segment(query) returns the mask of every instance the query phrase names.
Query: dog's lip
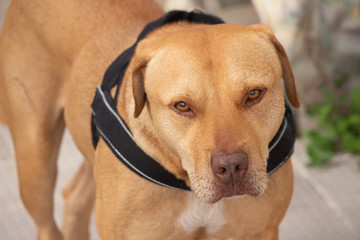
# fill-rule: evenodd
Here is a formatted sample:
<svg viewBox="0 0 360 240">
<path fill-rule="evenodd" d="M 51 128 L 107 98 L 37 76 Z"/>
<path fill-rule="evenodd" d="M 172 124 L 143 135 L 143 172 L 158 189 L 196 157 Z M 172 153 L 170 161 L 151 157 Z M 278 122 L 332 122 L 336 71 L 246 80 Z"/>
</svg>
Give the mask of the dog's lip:
<svg viewBox="0 0 360 240">
<path fill-rule="evenodd" d="M 222 195 L 222 197 L 226 197 L 224 198 L 235 196 L 239 196 L 248 194 L 246 190 L 238 188 L 234 188 L 230 190 L 226 190 L 222 191 L 221 190 L 217 193 L 220 195 Z"/>
<path fill-rule="evenodd" d="M 253 191 L 253 190 L 250 185 L 245 183 L 246 182 L 241 182 L 243 183 L 225 185 L 221 184 L 216 186 L 212 195 L 208 200 L 210 203 L 214 203 L 224 198 L 236 197 L 237 196 L 239 197 L 247 195 L 248 196 L 257 197 L 261 194 L 259 192 Z"/>
<path fill-rule="evenodd" d="M 208 203 L 212 204 L 217 202 L 224 198 L 228 198 L 238 196 L 243 196 L 248 194 L 243 191 L 227 191 L 225 192 L 218 192 L 214 193 L 212 197 L 208 199 L 207 200 Z"/>
</svg>

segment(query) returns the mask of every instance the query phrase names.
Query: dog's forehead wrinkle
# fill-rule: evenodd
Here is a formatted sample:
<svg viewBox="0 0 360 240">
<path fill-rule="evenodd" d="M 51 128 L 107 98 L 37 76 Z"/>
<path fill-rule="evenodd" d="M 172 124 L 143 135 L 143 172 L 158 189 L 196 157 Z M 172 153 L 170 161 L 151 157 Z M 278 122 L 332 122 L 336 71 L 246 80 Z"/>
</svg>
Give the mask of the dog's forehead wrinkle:
<svg viewBox="0 0 360 240">
<path fill-rule="evenodd" d="M 200 61 L 203 61 L 204 70 L 210 70 L 211 74 L 207 80 L 209 84 L 214 84 L 214 89 L 220 91 L 227 85 L 229 94 L 234 93 L 235 96 L 237 92 L 250 87 L 263 87 L 261 85 L 270 86 L 276 81 L 280 80 L 281 74 L 281 66 L 279 61 L 274 61 L 273 58 L 277 59 L 275 51 L 272 47 L 255 37 L 250 42 L 249 40 L 235 39 L 232 35 L 226 39 L 226 37 L 219 39 L 219 41 L 211 40 L 213 41 L 204 40 L 204 47 L 200 47 L 195 51 L 199 51 Z M 248 44 L 256 46 L 253 48 L 248 48 Z M 260 67 L 264 71 L 257 71 Z M 234 45 L 236 50 L 234 53 Z M 212 39 L 216 37 L 211 37 Z"/>
<path fill-rule="evenodd" d="M 214 90 L 219 89 L 225 84 L 232 85 L 232 89 L 240 90 L 250 84 L 262 83 L 263 79 L 269 79 L 270 82 L 280 73 L 281 69 L 280 65 L 272 62 L 271 57 L 263 57 L 275 54 L 273 50 L 265 49 L 269 47 L 255 36 L 251 41 L 242 39 L 244 34 L 240 34 L 238 39 L 230 34 L 222 34 L 220 39 L 219 34 L 215 34 L 206 28 L 206 31 L 202 29 L 198 29 L 190 31 L 183 31 L 176 37 L 176 32 L 169 37 L 174 38 L 174 41 L 170 41 L 158 50 L 157 58 L 161 58 L 161 64 L 163 73 L 170 72 L 173 74 L 172 79 L 168 83 L 177 84 L 184 87 L 188 86 L 189 90 L 193 89 L 192 93 L 196 93 L 206 86 L 212 86 Z M 249 49 L 245 46 L 249 44 L 256 45 L 256 51 L 251 48 Z M 175 69 L 184 69 L 182 71 L 171 71 Z M 202 81 L 193 81 L 199 77 Z M 258 71 L 259 67 L 266 70 L 262 71 Z M 236 49 L 238 49 L 235 53 L 233 50 L 235 45 Z M 182 68 L 177 67 L 181 64 Z M 193 36 L 194 32 L 198 34 Z M 193 86 L 196 82 L 197 86 Z"/>
<path fill-rule="evenodd" d="M 192 51 L 185 48 L 181 51 L 174 49 L 164 48 L 156 54 L 156 55 L 148 64 L 145 80 L 145 89 L 149 96 L 154 95 L 160 98 L 164 104 L 169 104 L 175 100 L 189 100 L 201 106 L 206 102 L 216 90 L 216 85 L 211 79 L 213 75 L 209 69 L 203 70 L 203 69 L 208 67 L 210 60 L 205 60 L 209 63 L 204 63 L 204 61 Z M 160 73 L 160 75 L 154 73 Z"/>
</svg>

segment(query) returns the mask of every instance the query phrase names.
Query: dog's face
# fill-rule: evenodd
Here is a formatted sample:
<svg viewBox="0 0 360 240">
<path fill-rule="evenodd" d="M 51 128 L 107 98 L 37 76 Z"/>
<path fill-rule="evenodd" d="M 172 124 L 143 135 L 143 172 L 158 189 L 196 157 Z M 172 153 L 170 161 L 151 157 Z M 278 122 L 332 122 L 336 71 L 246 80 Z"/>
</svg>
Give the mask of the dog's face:
<svg viewBox="0 0 360 240">
<path fill-rule="evenodd" d="M 225 197 L 247 194 L 253 196 L 259 196 L 265 191 L 268 180 L 266 172 L 269 143 L 279 128 L 284 115 L 284 97 L 281 81 L 283 75 L 287 93 L 291 103 L 297 107 L 298 101 L 290 67 L 283 49 L 266 27 L 259 25 L 249 27 L 228 24 L 212 26 L 186 27 L 176 31 L 164 30 L 162 34 L 154 34 L 139 45 L 135 58 L 133 77 L 133 88 L 136 106 L 135 116 L 139 115 L 146 104 L 153 126 L 159 137 L 168 149 L 181 159 L 181 164 L 188 174 L 192 189 L 199 198 L 211 204 Z"/>
</svg>

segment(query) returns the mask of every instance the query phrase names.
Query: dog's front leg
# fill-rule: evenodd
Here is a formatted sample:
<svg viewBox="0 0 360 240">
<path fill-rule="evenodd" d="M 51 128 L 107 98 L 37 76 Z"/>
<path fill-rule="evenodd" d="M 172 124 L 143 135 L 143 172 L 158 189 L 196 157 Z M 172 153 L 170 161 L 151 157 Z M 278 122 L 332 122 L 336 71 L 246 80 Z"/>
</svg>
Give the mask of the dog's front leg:
<svg viewBox="0 0 360 240">
<path fill-rule="evenodd" d="M 35 223 L 38 233 L 38 239 L 43 240 L 55 240 L 62 239 L 61 233 L 57 227 L 53 215 L 54 208 L 53 205 L 53 195 L 57 172 L 56 162 L 58 150 L 61 142 L 61 137 L 64 127 L 62 118 L 56 124 L 56 128 L 49 128 L 35 124 L 30 125 L 25 122 L 21 125 L 17 125 L 15 129 L 13 124 L 10 128 L 14 139 L 20 191 L 21 198 L 25 207 Z"/>
<path fill-rule="evenodd" d="M 89 239 L 89 234 L 88 229 L 95 198 L 95 186 L 92 168 L 88 162 L 84 161 L 80 167 L 78 171 L 70 183 L 65 187 L 63 191 L 63 195 L 65 200 L 65 212 L 63 222 L 62 230 L 65 240 L 85 240 Z"/>
</svg>

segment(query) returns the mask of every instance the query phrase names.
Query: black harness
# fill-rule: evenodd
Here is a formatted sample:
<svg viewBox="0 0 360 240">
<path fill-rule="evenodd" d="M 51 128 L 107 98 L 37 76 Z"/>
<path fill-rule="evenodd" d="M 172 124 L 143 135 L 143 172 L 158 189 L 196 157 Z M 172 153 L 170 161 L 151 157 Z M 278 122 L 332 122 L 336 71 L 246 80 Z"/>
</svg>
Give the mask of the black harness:
<svg viewBox="0 0 360 240">
<path fill-rule="evenodd" d="M 93 144 L 95 149 L 101 135 L 104 141 L 119 160 L 130 169 L 142 177 L 160 185 L 176 189 L 186 190 L 190 190 L 186 183 L 168 171 L 155 160 L 150 157 L 140 148 L 136 144 L 130 131 L 121 118 L 116 109 L 119 90 L 130 60 L 133 55 L 138 42 L 145 38 L 147 34 L 159 27 L 174 22 L 185 21 L 194 23 L 213 24 L 221 24 L 225 22 L 214 16 L 194 12 L 172 11 L 161 18 L 148 24 L 140 34 L 135 44 L 122 53 L 110 66 L 105 73 L 102 84 L 98 87 L 91 107 L 92 111 L 91 127 Z M 287 103 L 284 119 L 276 135 L 269 144 L 269 157 L 267 163 L 267 173 L 270 174 L 277 170 L 292 155 L 295 138 L 295 127 L 292 115 Z M 116 93 L 114 98 L 111 96 L 110 91 L 116 86 Z"/>
</svg>

